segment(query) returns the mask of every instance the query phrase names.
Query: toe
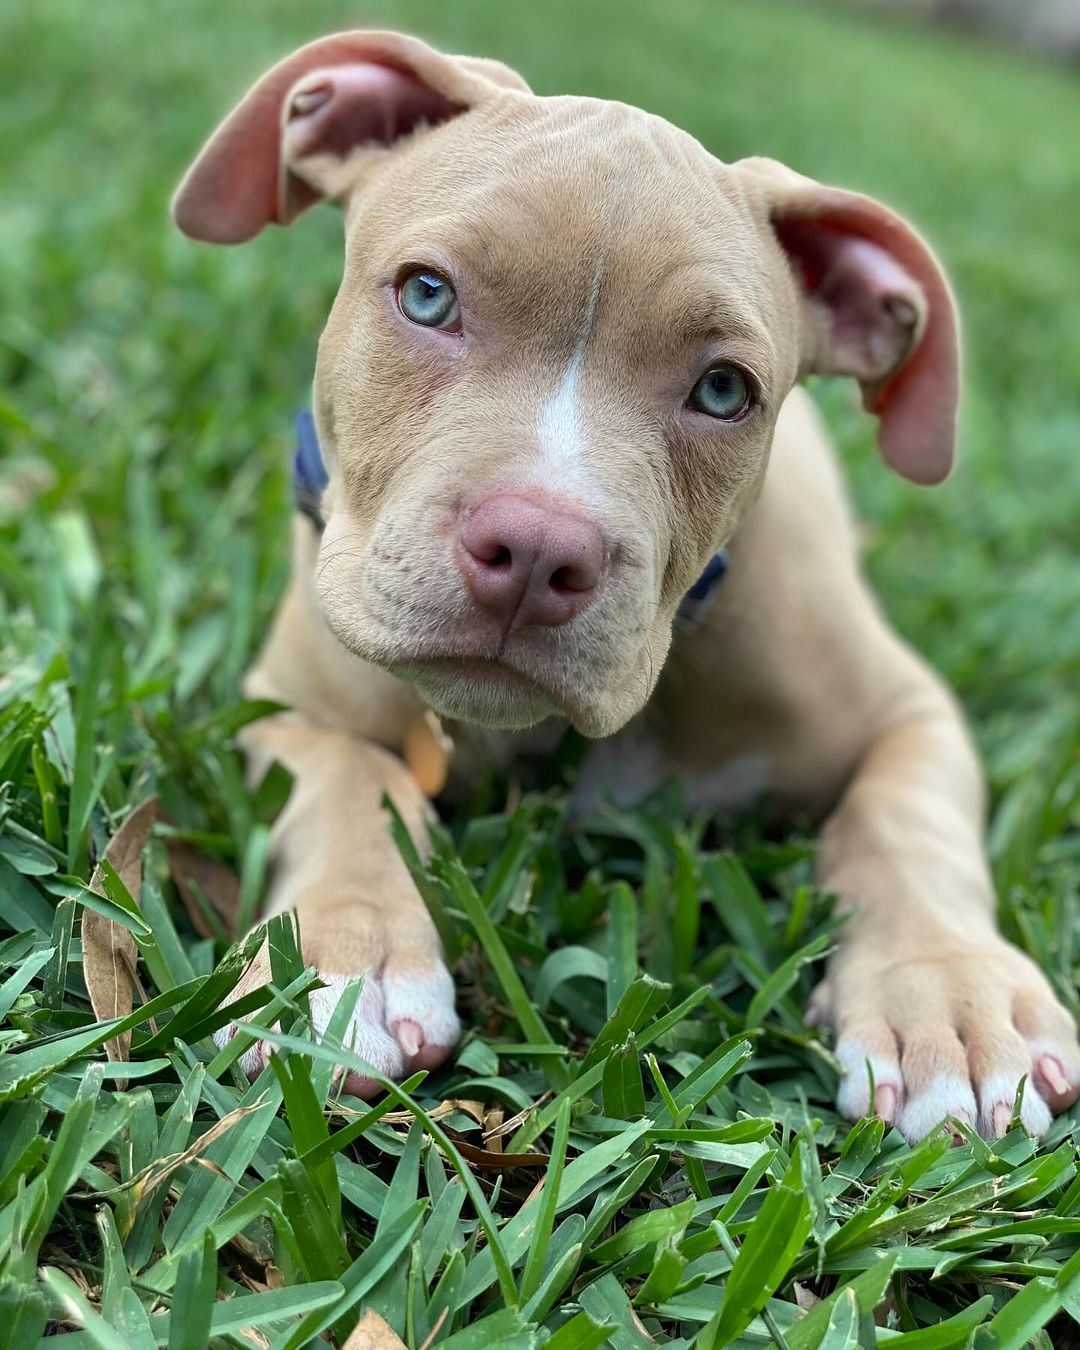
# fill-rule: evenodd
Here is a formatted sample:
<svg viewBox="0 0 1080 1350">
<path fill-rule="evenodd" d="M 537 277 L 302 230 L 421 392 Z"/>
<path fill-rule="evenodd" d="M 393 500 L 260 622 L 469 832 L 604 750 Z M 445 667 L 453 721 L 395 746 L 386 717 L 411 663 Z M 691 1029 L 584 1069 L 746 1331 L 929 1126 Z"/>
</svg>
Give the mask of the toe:
<svg viewBox="0 0 1080 1350">
<path fill-rule="evenodd" d="M 919 1093 L 909 1095 L 897 1124 L 907 1140 L 913 1144 L 942 1128 L 950 1117 L 974 1126 L 977 1114 L 975 1098 L 968 1078 L 960 1076 L 941 1076 L 927 1083 Z M 963 1142 L 963 1134 L 953 1131 L 954 1142 Z"/>
<path fill-rule="evenodd" d="M 400 1077 L 405 1070 L 405 1062 L 400 1046 L 388 1033 L 384 1025 L 385 1003 L 382 988 L 377 977 L 370 975 L 365 977 L 347 1030 L 341 1041 L 375 1071 L 389 1078 Z M 313 991 L 309 996 L 313 1029 L 318 1038 L 323 1039 L 337 1005 L 351 981 L 349 977 L 338 975 L 322 975 L 323 988 Z M 350 1067 L 345 1074 L 344 1089 L 352 1095 L 368 1098 L 378 1094 L 382 1089 L 377 1080 Z"/>
<path fill-rule="evenodd" d="M 804 1023 L 809 1028 L 828 1027 L 834 1025 L 832 991 L 827 979 L 823 979 L 815 988 L 808 999 L 804 1013 Z"/>
<path fill-rule="evenodd" d="M 262 1039 L 249 1042 L 238 1058 L 237 1065 L 241 1072 L 250 1080 L 256 1079 L 266 1066 L 271 1048 Z M 234 1039 L 239 1028 L 238 1023 L 229 1023 L 215 1031 L 212 1038 L 219 1050 L 224 1050 Z"/>
<path fill-rule="evenodd" d="M 1026 1042 L 1031 1061 L 1033 1082 L 1052 1112 L 1057 1113 L 1066 1109 L 1080 1096 L 1080 1048 L 1073 1019 L 1049 993 L 1040 991 L 1024 991 L 1014 999 L 1013 1020 L 1017 1030 Z"/>
<path fill-rule="evenodd" d="M 432 1068 L 445 1061 L 460 1035 L 460 1024 L 454 1008 L 455 991 L 451 975 L 441 963 L 430 960 L 398 960 L 387 963 L 382 974 L 386 1026 L 394 1037 L 410 1068 Z"/>
<path fill-rule="evenodd" d="M 984 1138 L 995 1139 L 1003 1137 L 1011 1126 L 1015 1101 L 1021 1080 L 1015 1073 L 1007 1071 L 990 1076 L 979 1084 L 979 1132 Z M 1037 1138 L 1046 1132 L 1052 1121 L 1050 1110 L 1029 1078 L 1025 1083 L 1020 1110 L 1020 1121 L 1029 1134 Z"/>
<path fill-rule="evenodd" d="M 972 1082 L 975 1086 L 979 1105 L 978 1129 L 985 1139 L 999 1139 L 1010 1129 L 1017 1093 L 1023 1081 L 1024 1087 L 1019 1119 L 1028 1133 L 1036 1137 L 1045 1132 L 1051 1121 L 1051 1114 L 1032 1079 L 1032 1063 L 1027 1043 L 1012 1024 L 1005 1006 L 994 1007 L 993 1012 L 968 1013 L 963 1026 L 963 1034 L 967 1048 Z"/>
<path fill-rule="evenodd" d="M 1037 1088 L 1053 1112 L 1057 1114 L 1072 1105 L 1080 1094 L 1080 1065 L 1073 1063 L 1070 1069 L 1065 1066 L 1076 1057 L 1065 1047 L 1058 1045 L 1049 1048 L 1045 1043 L 1032 1045 L 1033 1079 Z"/>
<path fill-rule="evenodd" d="M 252 1081 L 258 1077 L 266 1067 L 269 1055 L 274 1048 L 265 1041 L 260 1039 L 253 1042 L 240 1056 L 237 1062 L 240 1070 L 248 1079 Z"/>
<path fill-rule="evenodd" d="M 912 1144 L 940 1129 L 951 1117 L 975 1127 L 978 1112 L 965 1049 L 949 1019 L 943 1018 L 935 1023 L 918 1025 L 905 1035 L 901 1063 L 906 1099 L 898 1121 L 899 1129 Z M 953 1131 L 954 1142 L 962 1142 L 963 1134 Z"/>
<path fill-rule="evenodd" d="M 836 1055 L 844 1070 L 837 1097 L 838 1110 L 848 1119 L 859 1119 L 871 1113 L 889 1124 L 894 1123 L 903 1097 L 903 1087 L 895 1037 L 884 1023 L 868 1021 L 860 1025 L 854 1024 L 842 1034 L 836 1048 Z"/>
</svg>

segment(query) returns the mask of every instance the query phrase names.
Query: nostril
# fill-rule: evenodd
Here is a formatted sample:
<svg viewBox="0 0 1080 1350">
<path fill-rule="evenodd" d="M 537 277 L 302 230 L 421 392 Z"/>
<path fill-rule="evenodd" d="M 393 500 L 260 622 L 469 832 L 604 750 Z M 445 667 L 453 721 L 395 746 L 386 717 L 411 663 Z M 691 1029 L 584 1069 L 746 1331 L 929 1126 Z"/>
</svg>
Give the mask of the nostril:
<svg viewBox="0 0 1080 1350">
<path fill-rule="evenodd" d="M 513 553 L 508 545 L 481 535 L 480 537 L 464 538 L 463 542 L 467 551 L 475 561 L 487 567 L 508 570 L 513 564 Z"/>
<path fill-rule="evenodd" d="M 587 603 L 599 586 L 606 568 L 606 551 L 603 536 L 592 522 L 568 510 L 557 510 L 543 499 L 539 502 L 510 494 L 492 497 L 463 512 L 458 529 L 459 560 L 466 584 L 476 603 L 509 624 L 553 626 L 567 622 Z"/>
<path fill-rule="evenodd" d="M 576 594 L 593 589 L 595 582 L 595 578 L 587 573 L 585 569 L 572 565 L 564 565 L 557 568 L 549 578 L 549 587 L 560 594 Z"/>
</svg>

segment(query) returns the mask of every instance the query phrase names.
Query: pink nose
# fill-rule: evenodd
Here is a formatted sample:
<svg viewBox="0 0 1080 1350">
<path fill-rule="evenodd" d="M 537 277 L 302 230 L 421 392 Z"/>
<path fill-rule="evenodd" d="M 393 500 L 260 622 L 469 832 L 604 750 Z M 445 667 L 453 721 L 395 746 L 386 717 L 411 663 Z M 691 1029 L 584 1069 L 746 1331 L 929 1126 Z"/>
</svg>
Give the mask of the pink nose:
<svg viewBox="0 0 1080 1350">
<path fill-rule="evenodd" d="M 586 606 L 595 594 L 606 566 L 604 540 L 598 528 L 580 516 L 518 496 L 499 494 L 464 512 L 459 528 L 460 560 L 466 582 L 476 604 L 506 624 L 553 626 L 565 623 Z"/>
</svg>

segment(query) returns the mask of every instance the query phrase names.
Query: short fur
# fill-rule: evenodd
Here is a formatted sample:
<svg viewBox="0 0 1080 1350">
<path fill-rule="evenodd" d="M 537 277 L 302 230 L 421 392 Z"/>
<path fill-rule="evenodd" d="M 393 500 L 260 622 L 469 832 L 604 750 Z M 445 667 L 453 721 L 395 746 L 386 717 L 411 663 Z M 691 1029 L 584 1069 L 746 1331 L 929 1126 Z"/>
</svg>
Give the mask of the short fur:
<svg viewBox="0 0 1080 1350">
<path fill-rule="evenodd" d="M 197 238 L 237 242 L 329 195 L 345 205 L 345 274 L 319 346 L 313 405 L 330 476 L 323 533 L 297 518 L 292 581 L 246 689 L 292 707 L 243 733 L 253 773 L 276 757 L 296 775 L 292 797 L 275 827 L 272 911 L 297 910 L 306 958 L 328 977 L 368 975 L 354 1030 L 365 1059 L 390 1075 L 443 1060 L 459 1033 L 450 981 L 433 926 L 389 838 L 379 801 L 389 791 L 421 844 L 427 802 L 398 757 L 418 719 L 434 707 L 457 743 L 456 773 L 572 724 L 599 742 L 582 771 L 581 794 L 680 775 L 694 803 L 730 808 L 767 790 L 777 809 L 823 820 L 819 881 L 853 911 L 810 1012 L 836 1028 L 846 1115 L 876 1111 L 914 1139 L 953 1113 L 996 1135 L 1007 1125 L 1018 1080 L 1028 1075 L 1024 1120 L 1036 1133 L 1080 1091 L 1080 1054 L 1073 1025 L 1036 966 L 999 936 L 982 844 L 984 788 L 968 735 L 951 695 L 885 623 L 860 574 L 852 522 L 827 437 L 808 398 L 792 386 L 808 370 L 858 379 L 887 463 L 919 483 L 944 478 L 952 455 L 959 361 L 952 299 L 934 256 L 909 226 L 876 201 L 816 184 L 767 159 L 723 165 L 687 134 L 631 106 L 581 98 L 535 98 L 516 74 L 493 62 L 447 57 L 393 33 L 350 33 L 309 44 L 266 75 L 211 139 L 177 193 L 178 223 Z M 473 603 L 456 556 L 461 516 L 501 492 L 586 515 L 606 539 L 603 580 L 586 606 L 559 626 L 505 623 Z M 396 305 L 395 285 L 409 265 L 437 268 L 453 279 L 462 307 L 461 334 L 410 325 Z M 744 420 L 723 424 L 687 408 L 687 395 L 704 369 L 730 359 L 752 372 L 760 399 Z M 678 602 L 722 544 L 732 564 L 702 623 L 671 640 Z M 267 979 L 267 959 L 258 957 L 236 994 Z M 244 1061 L 254 1073 L 265 1059 L 259 1046 Z"/>
</svg>

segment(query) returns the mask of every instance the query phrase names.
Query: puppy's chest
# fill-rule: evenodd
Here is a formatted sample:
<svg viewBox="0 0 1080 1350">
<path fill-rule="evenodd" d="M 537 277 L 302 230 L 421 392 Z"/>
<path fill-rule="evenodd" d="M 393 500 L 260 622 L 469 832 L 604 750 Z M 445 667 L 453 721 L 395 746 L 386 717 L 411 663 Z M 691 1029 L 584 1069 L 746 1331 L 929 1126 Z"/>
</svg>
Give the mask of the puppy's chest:
<svg viewBox="0 0 1080 1350">
<path fill-rule="evenodd" d="M 767 753 L 752 751 L 722 757 L 704 769 L 700 763 L 690 765 L 671 752 L 658 728 L 643 715 L 609 738 L 588 743 L 573 781 L 572 814 L 585 815 L 606 800 L 624 808 L 637 804 L 668 780 L 678 779 L 688 810 L 738 811 L 754 805 L 770 788 L 770 761 Z M 523 732 L 493 733 L 465 727 L 455 728 L 453 766 L 448 791 L 451 798 L 461 798 L 485 772 L 520 775 L 531 785 L 559 781 L 577 756 L 566 745 L 567 725 L 555 719 Z"/>
<path fill-rule="evenodd" d="M 722 812 L 737 811 L 752 806 L 769 788 L 769 759 L 764 753 L 751 752 L 730 756 L 705 769 L 683 763 L 671 753 L 655 730 L 642 721 L 635 721 L 614 736 L 593 744 L 581 765 L 573 795 L 573 811 L 584 814 L 606 799 L 623 808 L 635 805 L 666 781 L 677 779 L 688 810 L 708 809 Z"/>
</svg>

